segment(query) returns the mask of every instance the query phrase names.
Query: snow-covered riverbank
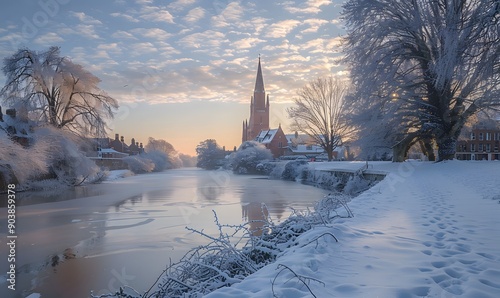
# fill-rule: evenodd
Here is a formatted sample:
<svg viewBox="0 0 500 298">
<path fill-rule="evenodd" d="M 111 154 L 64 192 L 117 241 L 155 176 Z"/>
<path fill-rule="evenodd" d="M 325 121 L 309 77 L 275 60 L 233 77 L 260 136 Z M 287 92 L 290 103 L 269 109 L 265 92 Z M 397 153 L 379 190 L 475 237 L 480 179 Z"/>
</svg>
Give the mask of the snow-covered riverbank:
<svg viewBox="0 0 500 298">
<path fill-rule="evenodd" d="M 498 297 L 500 290 L 500 240 L 497 236 L 500 229 L 500 162 L 467 162 L 454 161 L 438 163 L 418 162 L 392 163 L 368 163 L 369 171 L 389 173 L 386 179 L 354 199 L 349 205 L 354 213 L 354 218 L 338 220 L 329 226 L 319 226 L 299 236 L 301 245 L 292 248 L 276 261 L 246 278 L 243 282 L 211 293 L 207 297 L 309 297 L 313 294 L 318 297 Z M 331 169 L 356 170 L 366 165 L 366 163 L 319 163 L 312 165 L 319 169 Z M 332 233 L 339 239 L 338 243 L 330 237 L 322 237 L 317 241 L 310 241 L 327 232 Z"/>
</svg>

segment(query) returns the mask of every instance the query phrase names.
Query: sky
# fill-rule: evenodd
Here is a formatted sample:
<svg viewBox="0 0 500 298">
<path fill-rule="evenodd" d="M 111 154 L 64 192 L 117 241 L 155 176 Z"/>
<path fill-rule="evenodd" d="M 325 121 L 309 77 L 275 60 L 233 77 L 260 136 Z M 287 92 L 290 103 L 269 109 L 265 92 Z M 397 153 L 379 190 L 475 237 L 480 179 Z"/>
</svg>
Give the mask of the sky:
<svg viewBox="0 0 500 298">
<path fill-rule="evenodd" d="M 74 0 L 18 0 L 2 2 L 0 13 L 0 58 L 8 57 L 21 47 L 43 52 L 51 46 L 61 46 L 61 54 L 70 58 L 101 79 L 100 88 L 119 101 L 120 107 L 110 124 L 109 137 L 117 133 L 124 136 L 127 143 L 133 138 L 146 144 L 148 137 L 168 140 L 179 152 L 195 155 L 195 146 L 205 139 L 215 139 L 219 145 L 231 148 L 241 143 L 242 121 L 249 118 L 250 98 L 253 94 L 259 54 L 261 58 L 265 87 L 270 97 L 271 112 L 270 125 L 276 127 L 281 124 L 286 133 L 291 133 L 285 109 L 292 105 L 296 91 L 318 77 L 343 74 L 343 66 L 339 63 L 341 36 L 345 32 L 340 18 L 341 0 L 276 1 L 184 0 L 169 1 L 149 0 L 80 1 Z M 1 87 L 6 82 L 2 72 L 0 76 Z"/>
</svg>

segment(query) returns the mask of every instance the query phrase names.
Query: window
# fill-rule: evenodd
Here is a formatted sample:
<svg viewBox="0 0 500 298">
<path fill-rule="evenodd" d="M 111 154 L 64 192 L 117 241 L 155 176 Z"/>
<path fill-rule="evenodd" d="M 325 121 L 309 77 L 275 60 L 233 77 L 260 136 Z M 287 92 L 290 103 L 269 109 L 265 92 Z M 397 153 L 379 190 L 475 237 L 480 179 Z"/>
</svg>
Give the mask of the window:
<svg viewBox="0 0 500 298">
<path fill-rule="evenodd" d="M 475 151 L 475 144 L 470 144 L 470 151 L 473 152 Z"/>
<path fill-rule="evenodd" d="M 470 135 L 470 139 L 473 140 L 477 139 L 476 138 L 475 134 L 473 131 Z"/>
<path fill-rule="evenodd" d="M 498 133 L 494 133 L 494 140 L 496 141 L 500 140 L 500 133 L 496 132 Z"/>
<path fill-rule="evenodd" d="M 483 151 L 483 144 L 482 143 L 478 145 L 478 151 L 481 152 Z"/>
<path fill-rule="evenodd" d="M 282 142 L 279 142 L 278 145 L 279 148 L 282 148 L 283 147 Z"/>
<path fill-rule="evenodd" d="M 489 144 L 485 144 L 486 148 L 486 152 L 491 152 L 491 144 L 487 143 Z"/>
<path fill-rule="evenodd" d="M 312 150 L 312 145 L 307 145 L 306 148 L 306 150 Z"/>
<path fill-rule="evenodd" d="M 487 132 L 485 135 L 486 139 L 486 141 L 491 141 L 491 133 Z"/>
</svg>

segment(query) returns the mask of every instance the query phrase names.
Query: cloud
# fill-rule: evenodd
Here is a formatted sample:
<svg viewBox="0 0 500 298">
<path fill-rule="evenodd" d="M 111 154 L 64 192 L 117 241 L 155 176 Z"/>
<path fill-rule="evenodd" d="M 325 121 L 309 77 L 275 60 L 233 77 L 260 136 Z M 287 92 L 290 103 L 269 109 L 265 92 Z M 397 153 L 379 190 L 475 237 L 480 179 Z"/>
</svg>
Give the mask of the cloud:
<svg viewBox="0 0 500 298">
<path fill-rule="evenodd" d="M 329 21 L 322 19 L 308 19 L 303 22 L 305 25 L 309 25 L 309 28 L 306 29 L 301 31 L 301 33 L 316 33 L 321 26 L 325 24 L 329 23 Z"/>
<path fill-rule="evenodd" d="M 273 24 L 267 28 L 267 32 L 265 36 L 267 37 L 274 38 L 281 38 L 286 37 L 287 34 L 291 32 L 294 28 L 300 24 L 301 22 L 297 20 L 285 20 L 277 23 Z"/>
<path fill-rule="evenodd" d="M 173 35 L 160 28 L 135 28 L 137 29 L 133 29 L 130 31 L 136 35 L 140 35 L 141 37 L 145 37 L 162 41 L 167 39 L 171 37 Z"/>
<path fill-rule="evenodd" d="M 157 22 L 163 22 L 173 24 L 175 24 L 173 15 L 167 10 L 158 7 L 152 6 L 146 6 L 141 9 L 141 18 L 148 21 Z"/>
<path fill-rule="evenodd" d="M 202 19 L 205 15 L 206 11 L 202 8 L 200 7 L 196 7 L 188 12 L 186 16 L 183 19 L 187 22 L 191 23 L 195 23 Z"/>
<path fill-rule="evenodd" d="M 180 64 L 186 62 L 190 62 L 195 61 L 194 59 L 190 58 L 181 58 L 177 59 L 169 60 L 165 61 L 165 64 L 173 65 L 174 64 Z"/>
<path fill-rule="evenodd" d="M 108 43 L 106 44 L 99 44 L 97 47 L 98 50 L 101 50 L 115 54 L 120 54 L 122 53 L 122 49 L 123 47 L 117 43 Z"/>
<path fill-rule="evenodd" d="M 219 47 L 222 43 L 227 42 L 223 33 L 217 31 L 211 30 L 207 30 L 207 31 L 195 33 L 186 36 L 179 40 L 179 44 L 184 47 L 191 48 L 198 48 L 210 46 L 215 47 Z"/>
<path fill-rule="evenodd" d="M 102 22 L 88 15 L 87 15 L 83 12 L 70 12 L 71 15 L 79 19 L 80 21 L 81 22 L 85 24 L 97 25 L 101 25 L 102 23 Z"/>
<path fill-rule="evenodd" d="M 95 54 L 91 57 L 97 59 L 111 59 L 108 53 L 106 52 L 108 51 L 102 50 L 97 50 Z"/>
<path fill-rule="evenodd" d="M 45 46 L 51 46 L 57 44 L 58 44 L 64 41 L 64 39 L 58 35 L 59 34 L 53 32 L 49 32 L 49 33 L 40 36 L 34 40 L 34 43 Z"/>
<path fill-rule="evenodd" d="M 242 15 L 243 17 L 243 7 L 237 2 L 231 2 L 218 14 L 211 18 L 212 24 L 215 27 L 227 27 L 232 24 L 238 24 L 241 20 Z"/>
<path fill-rule="evenodd" d="M 283 4 L 285 9 L 291 13 L 298 14 L 296 13 L 307 14 L 316 14 L 320 12 L 321 12 L 321 6 L 324 6 L 329 5 L 333 2 L 330 0 L 309 0 L 304 4 L 306 5 L 301 5 L 300 7 L 292 6 L 290 2 L 286 2 Z"/>
<path fill-rule="evenodd" d="M 76 26 L 76 32 L 81 35 L 88 38 L 93 39 L 97 39 L 101 38 L 99 36 L 95 31 L 95 27 L 92 25 L 85 25 L 81 24 Z"/>
<path fill-rule="evenodd" d="M 132 53 L 133 56 L 143 55 L 145 54 L 154 53 L 158 51 L 156 47 L 152 43 L 148 42 L 142 42 L 138 43 L 135 43 L 131 45 Z"/>
<path fill-rule="evenodd" d="M 248 37 L 250 38 L 246 38 L 238 40 L 232 43 L 232 46 L 238 49 L 244 49 L 251 48 L 255 46 L 260 43 L 265 42 L 265 40 L 253 37 Z"/>
<path fill-rule="evenodd" d="M 121 39 L 137 39 L 135 36 L 128 32 L 122 31 L 120 31 L 122 30 L 114 32 L 111 36 L 114 38 Z"/>
<path fill-rule="evenodd" d="M 100 36 L 95 32 L 95 28 L 94 25 L 90 25 L 80 24 L 73 28 L 66 26 L 59 29 L 58 33 L 64 35 L 80 35 L 89 39 L 100 39 Z"/>
<path fill-rule="evenodd" d="M 196 0 L 178 0 L 168 5 L 168 9 L 169 8 L 175 11 L 180 11 L 190 6 L 196 2 Z"/>
<path fill-rule="evenodd" d="M 135 23 L 139 22 L 139 20 L 135 18 L 130 15 L 122 13 L 119 13 L 115 12 L 110 14 L 111 16 L 116 17 L 122 18 L 130 22 L 134 22 Z"/>
<path fill-rule="evenodd" d="M 341 49 L 341 45 L 343 37 L 338 37 L 332 38 L 327 39 L 319 38 L 311 40 L 301 45 L 301 50 L 307 51 L 310 53 L 320 53 L 325 54 L 329 53 L 332 54 L 336 53 L 340 53 Z"/>
</svg>

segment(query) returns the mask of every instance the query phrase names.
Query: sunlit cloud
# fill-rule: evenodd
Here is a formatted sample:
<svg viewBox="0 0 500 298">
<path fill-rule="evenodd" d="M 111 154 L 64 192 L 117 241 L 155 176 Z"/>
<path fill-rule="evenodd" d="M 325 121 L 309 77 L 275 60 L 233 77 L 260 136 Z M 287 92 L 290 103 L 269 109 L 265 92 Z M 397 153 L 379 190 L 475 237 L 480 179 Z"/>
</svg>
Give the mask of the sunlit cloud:
<svg viewBox="0 0 500 298">
<path fill-rule="evenodd" d="M 221 32 L 212 30 L 208 30 L 203 32 L 195 33 L 188 35 L 179 40 L 179 44 L 184 47 L 189 48 L 199 48 L 209 46 L 214 47 L 218 47 L 222 44 L 226 42 L 225 38 L 225 34 Z"/>
<path fill-rule="evenodd" d="M 106 44 L 99 44 L 97 47 L 98 50 L 102 50 L 113 54 L 114 55 L 118 55 L 122 53 L 123 47 L 117 43 L 108 43 Z"/>
<path fill-rule="evenodd" d="M 321 19 L 308 19 L 303 22 L 305 25 L 309 25 L 309 28 L 306 29 L 301 31 L 301 33 L 316 33 L 321 26 L 329 23 L 329 21 Z"/>
<path fill-rule="evenodd" d="M 111 13 L 110 15 L 117 18 L 122 18 L 130 22 L 137 23 L 139 22 L 139 20 L 135 18 L 130 15 L 122 13 L 120 13 L 114 12 L 116 13 Z"/>
<path fill-rule="evenodd" d="M 136 28 L 131 30 L 131 32 L 137 36 L 139 36 L 162 41 L 167 39 L 172 36 L 172 34 L 165 31 L 165 30 L 158 28 Z"/>
<path fill-rule="evenodd" d="M 114 38 L 121 39 L 138 39 L 135 36 L 128 32 L 122 31 L 121 30 L 113 33 L 110 35 Z"/>
<path fill-rule="evenodd" d="M 167 10 L 159 8 L 160 7 L 150 6 L 146 6 L 142 8 L 141 13 L 141 18 L 148 21 L 159 22 L 163 22 L 173 24 L 175 23 L 173 15 Z"/>
<path fill-rule="evenodd" d="M 248 37 L 250 38 L 246 38 L 233 42 L 232 44 L 235 48 L 242 49 L 246 49 L 254 47 L 258 44 L 261 43 L 265 42 L 265 40 L 253 37 Z"/>
<path fill-rule="evenodd" d="M 289 11 L 291 13 L 298 14 L 296 13 L 307 14 L 316 14 L 320 12 L 321 12 L 321 7 L 329 5 L 333 2 L 330 0 L 308 0 L 305 4 L 301 3 L 297 6 L 293 5 L 296 3 L 290 2 L 286 2 L 284 5 L 285 10 Z"/>
<path fill-rule="evenodd" d="M 142 55 L 150 53 L 154 53 L 158 51 L 154 45 L 155 44 L 153 44 L 149 42 L 142 42 L 138 43 L 135 43 L 131 45 L 132 53 L 130 53 L 134 56 Z"/>
<path fill-rule="evenodd" d="M 168 8 L 173 10 L 175 11 L 179 11 L 184 9 L 196 3 L 196 0 L 178 0 L 168 5 Z"/>
<path fill-rule="evenodd" d="M 301 22 L 297 20 L 290 20 L 292 19 L 288 20 L 281 21 L 272 25 L 265 29 L 267 33 L 266 33 L 265 37 L 276 38 L 282 38 L 287 36 L 294 28 L 298 26 Z"/>
<path fill-rule="evenodd" d="M 212 17 L 212 25 L 215 27 L 226 27 L 232 24 L 238 24 L 241 20 L 242 15 L 243 17 L 243 7 L 237 2 L 231 2 L 220 12 Z"/>
<path fill-rule="evenodd" d="M 206 11 L 201 7 L 196 7 L 188 12 L 188 14 L 182 19 L 185 20 L 187 22 L 191 23 L 195 23 L 204 18 L 206 13 Z"/>
</svg>

